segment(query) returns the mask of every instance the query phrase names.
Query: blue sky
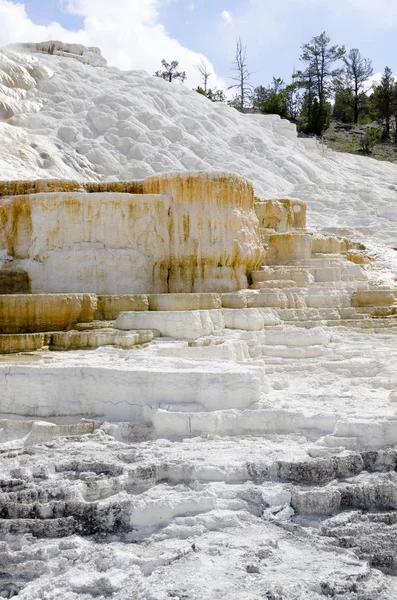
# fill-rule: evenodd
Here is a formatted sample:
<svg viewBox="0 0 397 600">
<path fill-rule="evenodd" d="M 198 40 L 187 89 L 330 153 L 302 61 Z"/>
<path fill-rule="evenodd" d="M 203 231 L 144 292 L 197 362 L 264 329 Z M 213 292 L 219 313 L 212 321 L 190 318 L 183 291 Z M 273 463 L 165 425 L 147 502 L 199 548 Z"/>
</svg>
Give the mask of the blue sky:
<svg viewBox="0 0 397 600">
<path fill-rule="evenodd" d="M 397 24 L 372 19 L 373 11 L 365 12 L 365 0 L 360 0 L 362 4 L 361 10 L 357 10 L 357 4 L 319 1 L 293 2 L 274 1 L 269 3 L 264 0 L 253 2 L 246 0 L 173 0 L 161 8 L 160 17 L 170 35 L 175 36 L 181 43 L 206 54 L 221 75 L 228 78 L 236 36 L 241 36 L 247 47 L 248 64 L 251 70 L 256 72 L 253 78 L 257 83 L 269 82 L 273 75 L 289 79 L 294 67 L 299 68 L 300 46 L 325 30 L 335 44 L 345 45 L 347 49 L 358 47 L 364 56 L 372 59 L 375 71 L 381 71 L 387 63 L 397 70 L 396 42 Z M 231 21 L 219 27 L 219 17 L 226 10 Z M 397 0 L 390 0 L 389 5 L 397 4 Z M 373 0 L 375 6 L 379 3 Z"/>
<path fill-rule="evenodd" d="M 39 25 L 47 25 L 55 21 L 57 21 L 67 29 L 81 29 L 84 24 L 84 20 L 81 16 L 73 15 L 65 9 L 62 9 L 62 3 L 56 0 L 26 0 L 21 4 L 24 4 L 28 17 L 35 23 Z"/>
<path fill-rule="evenodd" d="M 161 58 L 169 60 L 177 59 L 188 74 L 188 85 L 197 85 L 199 76 L 195 67 L 203 55 L 208 62 L 210 70 L 216 74 L 211 81 L 211 86 L 226 86 L 230 83 L 231 69 L 236 37 L 240 36 L 247 47 L 248 67 L 253 73 L 253 84 L 268 84 L 274 75 L 289 80 L 294 67 L 299 68 L 300 46 L 325 30 L 336 44 L 344 44 L 347 48 L 358 47 L 364 57 L 372 59 L 375 72 L 381 71 L 387 63 L 397 73 L 396 35 L 397 31 L 397 0 L 111 0 L 27 0 L 18 3 L 12 0 L 0 0 L 0 45 L 21 41 L 41 41 L 52 38 L 100 46 L 109 63 L 124 69 L 140 68 L 153 72 L 159 65 Z"/>
</svg>

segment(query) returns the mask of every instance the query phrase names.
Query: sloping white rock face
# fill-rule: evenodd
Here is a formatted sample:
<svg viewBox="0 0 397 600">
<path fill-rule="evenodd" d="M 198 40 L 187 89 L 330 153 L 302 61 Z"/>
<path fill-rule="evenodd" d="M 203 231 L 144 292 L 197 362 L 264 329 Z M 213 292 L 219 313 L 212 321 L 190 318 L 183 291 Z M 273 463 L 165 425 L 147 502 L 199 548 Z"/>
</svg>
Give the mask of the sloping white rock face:
<svg viewBox="0 0 397 600">
<path fill-rule="evenodd" d="M 81 179 L 106 178 L 121 180 L 143 178 L 151 174 L 173 170 L 221 170 L 243 175 L 253 182 L 257 194 L 270 198 L 291 197 L 307 201 L 309 224 L 350 229 L 355 226 L 383 241 L 397 244 L 397 221 L 395 165 L 370 159 L 325 151 L 324 157 L 306 141 L 297 139 L 295 127 L 275 116 L 243 115 L 222 104 L 213 103 L 182 85 L 170 85 L 162 80 L 139 71 L 122 72 L 110 67 L 95 67 L 73 60 L 72 55 L 50 55 L 44 52 L 2 50 L 0 62 L 6 70 L 0 91 L 0 100 L 7 108 L 0 123 L 0 178 L 64 177 Z"/>
</svg>

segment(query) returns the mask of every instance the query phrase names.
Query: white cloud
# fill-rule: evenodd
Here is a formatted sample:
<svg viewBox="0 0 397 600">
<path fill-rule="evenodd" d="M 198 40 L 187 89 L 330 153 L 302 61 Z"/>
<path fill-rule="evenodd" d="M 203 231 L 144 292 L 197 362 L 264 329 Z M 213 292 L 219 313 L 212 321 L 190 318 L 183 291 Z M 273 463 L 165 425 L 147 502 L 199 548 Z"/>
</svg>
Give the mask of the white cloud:
<svg viewBox="0 0 397 600">
<path fill-rule="evenodd" d="M 226 10 L 223 10 L 220 15 L 223 22 L 224 23 L 228 25 L 231 25 L 233 21 L 232 17 L 230 12 Z"/>
<path fill-rule="evenodd" d="M 89 0 L 64 0 L 62 4 L 64 10 L 83 18 L 85 26 L 79 31 L 68 31 L 58 23 L 52 23 L 46 26 L 36 24 L 27 16 L 24 5 L 5 0 L 0 0 L 0 37 L 1 45 L 22 42 L 35 42 L 53 39 L 100 47 L 104 56 L 111 65 L 124 69 L 143 69 L 153 74 L 160 66 L 161 59 L 178 60 L 181 69 L 186 71 L 188 76 L 187 86 L 194 87 L 200 84 L 200 76 L 195 66 L 202 60 L 209 64 L 209 69 L 214 73 L 214 68 L 204 56 L 185 47 L 169 35 L 163 25 L 159 22 L 158 9 L 163 0 Z M 224 80 L 214 75 L 214 84 L 218 87 L 226 87 Z"/>
</svg>

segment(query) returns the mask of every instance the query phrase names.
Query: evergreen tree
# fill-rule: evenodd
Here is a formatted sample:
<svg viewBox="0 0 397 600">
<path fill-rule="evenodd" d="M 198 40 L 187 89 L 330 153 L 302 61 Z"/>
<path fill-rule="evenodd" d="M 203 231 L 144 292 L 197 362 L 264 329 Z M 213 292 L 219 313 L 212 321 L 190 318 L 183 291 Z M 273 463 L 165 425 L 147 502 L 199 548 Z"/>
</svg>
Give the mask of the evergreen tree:
<svg viewBox="0 0 397 600">
<path fill-rule="evenodd" d="M 286 99 L 288 107 L 288 118 L 297 123 L 302 109 L 303 101 L 303 96 L 298 92 L 299 88 L 295 81 L 289 84 L 285 88 Z"/>
<path fill-rule="evenodd" d="M 214 89 L 210 88 L 206 90 L 200 86 L 199 86 L 193 90 L 198 93 L 203 95 L 213 102 L 226 102 L 226 96 L 222 89 Z"/>
<path fill-rule="evenodd" d="M 179 80 L 183 83 L 186 79 L 186 71 L 177 71 L 178 65 L 179 65 L 178 61 L 172 61 L 169 64 L 164 58 L 161 62 L 163 69 L 155 72 L 155 76 L 162 78 L 167 81 L 171 82 L 176 79 Z"/>
<path fill-rule="evenodd" d="M 332 114 L 333 119 L 348 124 L 354 124 L 354 115 L 352 105 L 353 101 L 353 97 L 350 91 L 344 87 L 340 87 L 335 94 L 333 109 Z"/>
<path fill-rule="evenodd" d="M 267 114 L 277 114 L 285 118 L 289 116 L 288 96 L 284 82 L 281 78 L 277 78 L 273 77 L 272 85 L 265 88 L 262 86 L 255 88 L 252 97 L 252 105 L 254 110 Z"/>
<path fill-rule="evenodd" d="M 392 88 L 392 112 L 394 119 L 393 117 L 394 137 L 394 141 L 397 146 L 397 81 L 395 81 Z"/>
<path fill-rule="evenodd" d="M 362 58 L 358 48 L 352 48 L 347 55 L 343 56 L 343 61 L 345 65 L 345 69 L 342 86 L 345 92 L 345 99 L 348 104 L 353 110 L 353 122 L 357 125 L 360 113 L 363 110 L 366 103 L 366 83 L 373 74 L 372 64 L 370 60 Z"/>
<path fill-rule="evenodd" d="M 302 45 L 302 53 L 300 59 L 305 64 L 305 69 L 296 73 L 295 78 L 299 85 L 306 90 L 305 100 L 306 104 L 307 122 L 307 131 L 320 135 L 327 126 L 329 119 L 329 111 L 328 100 L 332 94 L 334 81 L 341 73 L 341 68 L 335 68 L 335 63 L 343 57 L 346 49 L 342 46 L 330 45 L 330 39 L 324 31 L 321 35 L 314 37 L 309 43 Z"/>
<path fill-rule="evenodd" d="M 391 68 L 386 66 L 379 85 L 375 86 L 371 99 L 371 104 L 375 118 L 383 124 L 383 140 L 389 140 L 390 136 L 390 125 L 393 112 L 394 88 L 395 86 Z"/>
<path fill-rule="evenodd" d="M 214 89 L 208 88 L 206 96 L 213 102 L 226 102 L 226 96 L 223 90 L 219 89 Z"/>
</svg>

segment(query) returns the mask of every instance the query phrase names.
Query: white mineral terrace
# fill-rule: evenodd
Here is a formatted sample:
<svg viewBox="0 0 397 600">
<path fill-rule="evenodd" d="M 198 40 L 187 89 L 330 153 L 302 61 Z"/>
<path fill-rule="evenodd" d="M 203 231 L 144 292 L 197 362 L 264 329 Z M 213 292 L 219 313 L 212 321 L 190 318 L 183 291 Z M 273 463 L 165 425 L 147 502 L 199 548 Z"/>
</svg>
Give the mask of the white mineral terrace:
<svg viewBox="0 0 397 600">
<path fill-rule="evenodd" d="M 0 378 L 0 596 L 34 600 L 324 600 L 397 600 L 397 284 L 397 230 L 396 165 L 320 150 L 313 140 L 298 140 L 294 126 L 277 118 L 242 114 L 138 71 L 123 73 L 107 66 L 98 49 L 51 42 L 0 51 Z"/>
</svg>

